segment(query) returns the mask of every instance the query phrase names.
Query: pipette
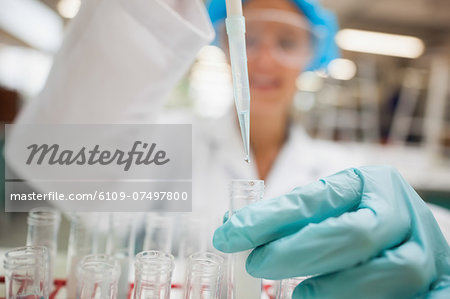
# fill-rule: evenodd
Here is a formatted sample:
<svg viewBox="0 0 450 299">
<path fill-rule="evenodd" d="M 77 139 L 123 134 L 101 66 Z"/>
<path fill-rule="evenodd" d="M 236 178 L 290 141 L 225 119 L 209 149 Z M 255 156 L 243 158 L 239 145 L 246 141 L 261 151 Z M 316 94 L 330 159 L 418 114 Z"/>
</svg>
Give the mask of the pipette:
<svg viewBox="0 0 450 299">
<path fill-rule="evenodd" d="M 245 154 L 245 160 L 248 164 L 250 160 L 250 95 L 247 62 L 245 38 L 245 20 L 242 11 L 242 4 L 241 0 L 226 0 L 227 15 L 226 22 L 226 27 L 228 38 L 233 81 L 233 89 L 235 101 L 244 148 Z"/>
</svg>

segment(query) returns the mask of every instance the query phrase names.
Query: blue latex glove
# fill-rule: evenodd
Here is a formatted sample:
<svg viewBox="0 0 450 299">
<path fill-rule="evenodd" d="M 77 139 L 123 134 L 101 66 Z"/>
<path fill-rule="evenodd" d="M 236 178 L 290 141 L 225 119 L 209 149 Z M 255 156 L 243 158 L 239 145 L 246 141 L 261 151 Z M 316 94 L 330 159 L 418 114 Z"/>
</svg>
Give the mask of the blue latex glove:
<svg viewBox="0 0 450 299">
<path fill-rule="evenodd" d="M 317 275 L 304 281 L 295 289 L 293 298 L 412 298 L 416 296 L 431 298 L 450 298 L 450 249 L 428 207 L 397 171 L 390 167 L 382 166 L 346 170 L 304 187 L 297 188 L 285 196 L 256 203 L 239 210 L 234 214 L 215 232 L 213 242 L 218 250 L 229 253 L 255 248 L 247 259 L 246 269 L 252 276 L 275 280 L 298 276 Z"/>
</svg>

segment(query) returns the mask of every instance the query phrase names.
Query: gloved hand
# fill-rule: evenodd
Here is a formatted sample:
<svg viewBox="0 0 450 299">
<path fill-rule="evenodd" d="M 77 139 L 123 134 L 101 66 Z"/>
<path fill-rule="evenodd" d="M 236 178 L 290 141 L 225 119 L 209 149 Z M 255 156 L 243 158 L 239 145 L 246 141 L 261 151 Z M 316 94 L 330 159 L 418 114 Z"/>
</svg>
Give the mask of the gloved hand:
<svg viewBox="0 0 450 299">
<path fill-rule="evenodd" d="M 214 234 L 213 243 L 218 250 L 229 253 L 255 248 L 248 257 L 246 265 L 248 273 L 255 277 L 278 280 L 291 277 L 315 275 L 301 283 L 294 291 L 293 298 L 412 298 L 417 296 L 429 298 L 450 298 L 450 249 L 428 207 L 397 171 L 390 167 L 380 166 L 346 170 L 306 186 L 297 188 L 290 193 L 275 199 L 261 201 L 238 210 Z"/>
</svg>

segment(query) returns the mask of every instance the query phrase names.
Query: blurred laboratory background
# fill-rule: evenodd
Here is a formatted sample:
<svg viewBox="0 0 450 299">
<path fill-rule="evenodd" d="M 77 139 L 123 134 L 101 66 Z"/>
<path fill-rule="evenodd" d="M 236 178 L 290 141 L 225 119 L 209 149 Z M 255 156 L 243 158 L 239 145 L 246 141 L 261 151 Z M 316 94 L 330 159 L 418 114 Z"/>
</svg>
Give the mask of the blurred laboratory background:
<svg viewBox="0 0 450 299">
<path fill-rule="evenodd" d="M 293 111 L 296 121 L 302 124 L 313 139 L 336 143 L 349 153 L 349 160 L 359 156 L 370 157 L 366 164 L 387 163 L 394 165 L 426 200 L 450 209 L 450 1 L 446 0 L 322 0 L 323 5 L 337 14 L 341 29 L 336 38 L 342 57 L 331 62 L 326 70 L 301 73 L 297 81 L 298 90 Z M 80 0 L 0 0 L 0 121 L 2 125 L 12 122 L 22 106 L 33 99 L 43 87 L 54 56 L 62 40 L 66 26 L 77 13 L 80 5 Z M 233 105 L 230 71 L 224 52 L 214 45 L 203 48 L 189 72 L 173 91 L 166 103 L 169 108 L 184 107 L 205 118 L 219 118 Z M 0 218 L 5 218 L 7 214 L 1 213 Z"/>
</svg>

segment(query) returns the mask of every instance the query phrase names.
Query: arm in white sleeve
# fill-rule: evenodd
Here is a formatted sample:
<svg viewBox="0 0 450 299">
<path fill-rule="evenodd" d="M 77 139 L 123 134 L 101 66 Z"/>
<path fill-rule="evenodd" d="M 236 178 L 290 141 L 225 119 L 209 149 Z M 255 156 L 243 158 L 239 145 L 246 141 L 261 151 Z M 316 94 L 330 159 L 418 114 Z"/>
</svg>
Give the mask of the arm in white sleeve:
<svg viewBox="0 0 450 299">
<path fill-rule="evenodd" d="M 40 95 L 28 104 L 18 119 L 18 123 L 141 123 L 151 121 L 166 95 L 187 70 L 199 49 L 213 38 L 214 33 L 205 9 L 201 1 L 127 0 L 90 0 L 84 2 L 78 16 L 69 27 L 62 47 L 56 57 L 46 85 Z"/>
<path fill-rule="evenodd" d="M 76 19 L 69 26 L 66 37 L 60 50 L 57 55 L 44 90 L 23 109 L 16 123 L 21 124 L 130 124 L 153 123 L 156 117 L 157 112 L 165 97 L 190 66 L 200 48 L 208 43 L 213 37 L 214 33 L 205 9 L 200 0 L 179 1 L 151 0 L 85 0 Z M 14 128 L 7 138 L 5 153 L 8 166 L 16 173 L 18 178 L 29 180 L 34 188 L 46 192 L 55 190 L 32 180 L 40 175 L 31 173 L 22 160 L 16 155 L 12 144 L 19 144 L 23 137 Z M 107 174 L 107 178 L 114 180 L 122 177 L 122 173 L 112 172 Z M 99 141 L 108 140 L 113 137 L 109 136 L 85 136 Z M 120 132 L 114 131 L 115 137 L 121 140 Z M 106 179 L 104 173 L 99 173 L 99 178 Z"/>
</svg>

